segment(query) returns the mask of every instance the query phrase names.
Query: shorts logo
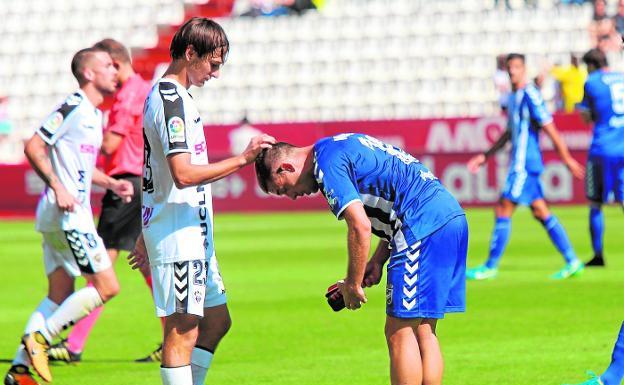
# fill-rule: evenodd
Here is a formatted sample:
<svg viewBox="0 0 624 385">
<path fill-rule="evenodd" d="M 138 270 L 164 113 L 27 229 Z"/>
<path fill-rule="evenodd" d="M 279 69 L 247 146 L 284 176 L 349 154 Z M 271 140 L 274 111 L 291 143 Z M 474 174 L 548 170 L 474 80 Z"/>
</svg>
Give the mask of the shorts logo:
<svg viewBox="0 0 624 385">
<path fill-rule="evenodd" d="M 386 289 L 386 304 L 388 305 L 392 305 L 393 301 L 393 285 L 390 283 L 388 283 Z"/>
<path fill-rule="evenodd" d="M 64 119 L 62 113 L 58 111 L 55 111 L 55 112 L 51 114 L 43 125 L 43 129 L 44 127 L 50 134 L 54 134 L 62 124 Z"/>
<path fill-rule="evenodd" d="M 167 125 L 169 136 L 169 140 L 171 143 L 180 142 L 185 142 L 185 127 L 184 122 L 181 118 L 177 116 L 173 116 L 168 120 Z"/>
<path fill-rule="evenodd" d="M 100 254 L 95 254 L 93 258 L 95 262 L 100 263 L 101 263 L 102 259 L 102 258 Z"/>
<path fill-rule="evenodd" d="M 195 290 L 193 294 L 193 297 L 196 303 L 199 304 L 201 303 L 202 299 L 202 295 L 200 290 Z"/>
</svg>

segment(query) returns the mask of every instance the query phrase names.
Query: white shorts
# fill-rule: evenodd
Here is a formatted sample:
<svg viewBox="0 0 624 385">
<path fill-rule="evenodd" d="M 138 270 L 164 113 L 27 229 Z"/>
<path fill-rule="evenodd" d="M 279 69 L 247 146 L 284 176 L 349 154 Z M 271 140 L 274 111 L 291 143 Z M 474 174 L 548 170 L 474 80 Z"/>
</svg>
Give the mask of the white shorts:
<svg viewBox="0 0 624 385">
<path fill-rule="evenodd" d="M 94 274 L 104 270 L 110 267 L 111 263 L 103 242 L 94 229 L 93 233 L 84 233 L 76 230 L 66 231 L 61 230 L 52 232 L 43 232 L 43 248 L 45 272 L 48 275 L 61 266 L 71 276 L 76 277 L 86 274 Z"/>
<path fill-rule="evenodd" d="M 168 263 L 151 266 L 154 300 L 156 307 L 156 315 L 161 318 L 176 313 L 192 314 L 203 317 L 203 308 L 219 306 L 226 303 L 225 288 L 218 267 L 217 260 L 215 256 L 211 258 Z"/>
</svg>

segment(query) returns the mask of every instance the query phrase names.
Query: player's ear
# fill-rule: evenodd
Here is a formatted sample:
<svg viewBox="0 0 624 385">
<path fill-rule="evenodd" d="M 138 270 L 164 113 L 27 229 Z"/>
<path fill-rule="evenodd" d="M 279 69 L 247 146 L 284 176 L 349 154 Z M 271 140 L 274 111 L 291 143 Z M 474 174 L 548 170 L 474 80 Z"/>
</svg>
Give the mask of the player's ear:
<svg viewBox="0 0 624 385">
<path fill-rule="evenodd" d="M 93 70 L 91 68 L 87 67 L 83 70 L 83 76 L 86 81 L 91 82 L 95 79 L 95 74 Z"/>
<path fill-rule="evenodd" d="M 187 61 L 190 61 L 197 55 L 193 45 L 188 45 L 185 51 L 185 57 Z"/>
<path fill-rule="evenodd" d="M 278 173 L 281 171 L 294 172 L 295 170 L 294 166 L 292 164 L 288 163 L 282 163 L 278 169 Z"/>
</svg>

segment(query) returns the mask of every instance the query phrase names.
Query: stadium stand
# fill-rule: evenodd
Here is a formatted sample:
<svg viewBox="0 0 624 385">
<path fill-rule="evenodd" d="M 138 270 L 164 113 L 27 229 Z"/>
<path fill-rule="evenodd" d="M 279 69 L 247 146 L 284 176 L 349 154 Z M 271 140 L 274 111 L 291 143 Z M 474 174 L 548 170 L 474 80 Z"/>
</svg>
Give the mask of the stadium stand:
<svg viewBox="0 0 624 385">
<path fill-rule="evenodd" d="M 526 8 L 518 1 L 513 12 L 493 8 L 493 2 L 480 0 L 442 1 L 408 0 L 328 0 L 320 12 L 308 12 L 301 16 L 253 18 L 224 17 L 220 20 L 230 38 L 232 48 L 221 80 L 205 88 L 192 90 L 205 122 L 211 124 L 237 123 L 245 114 L 252 122 L 326 121 L 364 119 L 393 119 L 489 115 L 497 113 L 497 97 L 492 78 L 496 54 L 513 51 L 525 52 L 535 72 L 543 58 L 553 62 L 566 62 L 571 51 L 584 51 L 590 48 L 587 26 L 591 18 L 591 6 L 557 6 L 553 0 L 541 0 L 536 8 Z M 114 0 L 95 2 L 76 0 L 42 0 L 16 1 L 0 0 L 1 33 L 4 38 L 0 43 L 0 92 L 10 96 L 9 115 L 15 124 L 18 138 L 28 137 L 45 114 L 76 85 L 67 70 L 73 52 L 104 37 L 112 37 L 134 47 L 135 65 L 145 77 L 152 78 L 160 63 L 166 61 L 173 28 L 186 17 L 196 14 L 215 17 L 229 14 L 233 1 L 167 0 Z"/>
</svg>

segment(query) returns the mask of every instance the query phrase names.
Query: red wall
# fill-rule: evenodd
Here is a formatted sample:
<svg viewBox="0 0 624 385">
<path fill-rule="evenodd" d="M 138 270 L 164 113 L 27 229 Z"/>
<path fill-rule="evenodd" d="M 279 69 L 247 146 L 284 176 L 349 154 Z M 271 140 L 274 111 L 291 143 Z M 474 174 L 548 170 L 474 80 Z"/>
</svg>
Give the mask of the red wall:
<svg viewBox="0 0 624 385">
<path fill-rule="evenodd" d="M 258 125 L 254 128 L 271 134 L 279 140 L 299 145 L 307 145 L 322 137 L 347 132 L 359 132 L 366 133 L 403 148 L 417 157 L 431 169 L 464 206 L 488 205 L 497 200 L 499 188 L 503 186 L 507 164 L 507 151 L 502 151 L 479 174 L 473 175 L 466 170 L 465 163 L 472 154 L 485 151 L 505 128 L 505 117 L 482 118 L 435 119 L 423 120 L 277 124 Z M 213 198 L 216 211 L 267 211 L 278 210 L 327 209 L 326 201 L 319 196 L 292 201 L 286 198 L 268 197 L 257 188 L 253 168 L 249 167 L 240 172 L 213 184 Z M 0 190 L 0 214 L 23 215 L 33 215 L 39 193 L 43 187 L 43 183 L 27 165 L 0 166 L 0 178 L 7 186 Z M 548 138 L 542 138 L 546 168 L 543 177 L 546 197 L 553 203 L 570 204 L 584 202 L 582 181 L 573 179 L 554 151 Z M 214 161 L 232 155 L 232 147 L 244 147 L 254 130 L 239 128 L 235 126 L 206 126 L 206 137 L 210 159 Z M 578 115 L 555 115 L 555 122 L 576 159 L 583 162 L 591 137 L 591 132 Z M 98 210 L 102 192 L 96 189 L 93 198 L 94 209 Z"/>
</svg>

